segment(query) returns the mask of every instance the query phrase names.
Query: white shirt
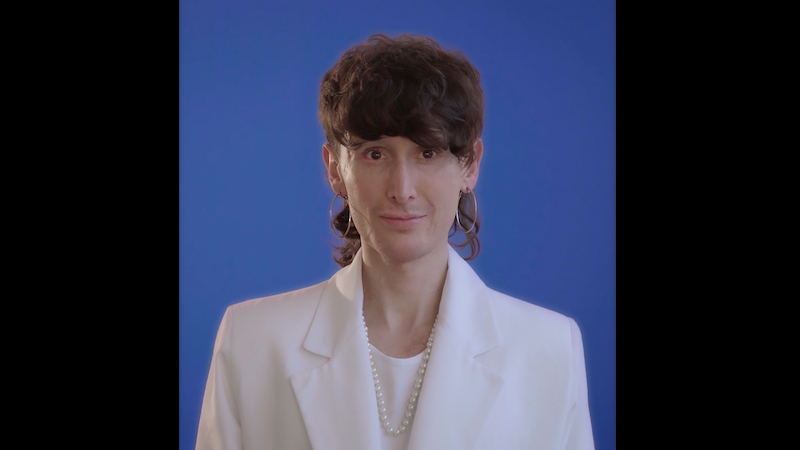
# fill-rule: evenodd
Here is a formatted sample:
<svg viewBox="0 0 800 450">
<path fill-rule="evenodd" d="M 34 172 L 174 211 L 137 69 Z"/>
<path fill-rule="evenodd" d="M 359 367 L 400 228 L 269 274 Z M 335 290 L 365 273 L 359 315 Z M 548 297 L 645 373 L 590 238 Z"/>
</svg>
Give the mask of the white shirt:
<svg viewBox="0 0 800 450">
<path fill-rule="evenodd" d="M 384 395 L 390 427 L 397 429 L 405 418 L 405 414 L 417 375 L 423 352 L 409 358 L 394 358 L 383 354 L 370 343 L 370 348 L 380 381 L 381 389 Z M 413 414 L 405 431 L 397 436 L 389 436 L 378 419 L 377 423 L 381 430 L 382 450 L 407 450 L 409 438 L 413 424 L 414 417 Z"/>
</svg>

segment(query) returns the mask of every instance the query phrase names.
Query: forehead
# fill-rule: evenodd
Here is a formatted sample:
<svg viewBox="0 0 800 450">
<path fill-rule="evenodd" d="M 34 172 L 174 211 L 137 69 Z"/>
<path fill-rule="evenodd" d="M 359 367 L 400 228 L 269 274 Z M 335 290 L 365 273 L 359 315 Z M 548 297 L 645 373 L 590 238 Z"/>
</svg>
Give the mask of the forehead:
<svg viewBox="0 0 800 450">
<path fill-rule="evenodd" d="M 354 136 L 351 141 L 353 142 L 350 147 L 353 151 L 368 146 L 378 146 L 392 148 L 422 148 L 423 146 L 403 136 L 388 136 L 384 135 L 377 139 L 370 140 L 359 138 Z"/>
</svg>

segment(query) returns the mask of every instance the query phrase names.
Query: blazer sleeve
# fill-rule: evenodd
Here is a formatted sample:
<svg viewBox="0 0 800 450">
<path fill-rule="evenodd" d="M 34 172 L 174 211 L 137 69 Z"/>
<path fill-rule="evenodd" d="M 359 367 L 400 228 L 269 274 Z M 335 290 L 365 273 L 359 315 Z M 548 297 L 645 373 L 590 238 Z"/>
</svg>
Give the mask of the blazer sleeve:
<svg viewBox="0 0 800 450">
<path fill-rule="evenodd" d="M 196 446 L 196 450 L 238 450 L 242 448 L 241 432 L 238 403 L 234 393 L 233 385 L 235 381 L 230 359 L 231 333 L 231 307 L 228 307 L 223 317 L 216 337 L 210 369 L 205 389 L 201 411 Z"/>
<path fill-rule="evenodd" d="M 587 382 L 584 354 L 581 332 L 575 321 L 570 318 L 570 322 L 572 345 L 571 366 L 570 371 L 572 398 L 572 406 L 568 416 L 565 439 L 565 450 L 594 450 L 594 445 L 591 421 L 589 412 Z"/>
</svg>

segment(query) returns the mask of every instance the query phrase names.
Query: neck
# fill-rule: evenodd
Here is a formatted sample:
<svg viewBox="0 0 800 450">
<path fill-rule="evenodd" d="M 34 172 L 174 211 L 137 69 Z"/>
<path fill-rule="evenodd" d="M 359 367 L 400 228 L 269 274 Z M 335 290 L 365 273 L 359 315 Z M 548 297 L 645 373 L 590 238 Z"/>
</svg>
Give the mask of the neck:
<svg viewBox="0 0 800 450">
<path fill-rule="evenodd" d="M 378 327 L 390 334 L 403 334 L 420 327 L 429 331 L 436 317 L 447 272 L 449 251 L 446 244 L 439 249 L 413 261 L 399 263 L 385 260 L 375 251 L 367 246 L 363 250 L 362 276 L 364 292 L 364 315 L 370 327 Z"/>
</svg>

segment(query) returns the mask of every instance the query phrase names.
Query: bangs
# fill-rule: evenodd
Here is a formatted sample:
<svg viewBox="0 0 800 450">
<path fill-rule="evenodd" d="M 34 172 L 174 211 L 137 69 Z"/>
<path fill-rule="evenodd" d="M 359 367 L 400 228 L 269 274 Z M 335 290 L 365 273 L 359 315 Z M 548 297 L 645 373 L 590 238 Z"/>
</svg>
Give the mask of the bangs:
<svg viewBox="0 0 800 450">
<path fill-rule="evenodd" d="M 424 147 L 447 149 L 451 148 L 451 138 L 441 113 L 437 114 L 442 108 L 442 98 L 431 94 L 437 92 L 444 92 L 444 86 L 425 86 L 429 81 L 412 78 L 399 78 L 394 74 L 368 74 L 365 80 L 359 80 L 344 100 L 348 104 L 343 104 L 341 110 L 343 116 L 340 123 L 343 129 L 348 130 L 341 143 L 350 148 L 356 139 L 375 140 L 383 136 L 403 136 Z"/>
</svg>

